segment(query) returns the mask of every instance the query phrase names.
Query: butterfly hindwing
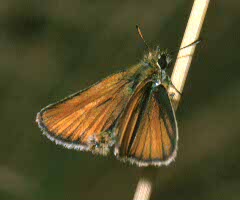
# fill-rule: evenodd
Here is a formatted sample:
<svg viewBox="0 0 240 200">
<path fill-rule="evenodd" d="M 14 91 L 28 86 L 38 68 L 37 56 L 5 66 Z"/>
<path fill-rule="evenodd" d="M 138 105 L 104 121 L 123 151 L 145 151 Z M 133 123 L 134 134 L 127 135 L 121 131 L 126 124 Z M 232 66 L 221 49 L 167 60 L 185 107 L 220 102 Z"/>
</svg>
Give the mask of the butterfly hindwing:
<svg viewBox="0 0 240 200">
<path fill-rule="evenodd" d="M 131 98 L 124 112 L 119 119 L 115 129 L 116 134 L 119 138 L 118 143 L 115 148 L 115 154 L 121 159 L 130 161 L 142 166 L 155 165 L 157 166 L 169 164 L 176 156 L 178 135 L 177 124 L 174 113 L 167 91 L 163 85 L 156 86 L 153 82 L 149 81 L 139 88 Z"/>
</svg>

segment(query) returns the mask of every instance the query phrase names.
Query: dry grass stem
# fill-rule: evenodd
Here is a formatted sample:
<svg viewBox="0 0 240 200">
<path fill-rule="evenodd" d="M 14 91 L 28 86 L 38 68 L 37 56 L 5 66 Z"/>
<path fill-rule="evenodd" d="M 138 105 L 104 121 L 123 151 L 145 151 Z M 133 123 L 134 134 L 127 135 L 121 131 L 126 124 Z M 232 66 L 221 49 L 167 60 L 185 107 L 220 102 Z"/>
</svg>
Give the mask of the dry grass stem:
<svg viewBox="0 0 240 200">
<path fill-rule="evenodd" d="M 184 35 L 181 45 L 183 47 L 197 40 L 198 39 L 207 10 L 210 0 L 195 0 L 193 5 L 187 26 Z M 179 51 L 178 55 L 173 71 L 171 79 L 175 87 L 182 93 L 187 76 L 195 49 L 196 44 L 189 47 Z M 133 200 L 146 200 L 150 199 L 152 190 L 152 182 L 147 177 L 145 178 L 141 177 L 139 181 L 136 189 L 135 194 Z M 174 108 L 176 111 L 181 96 L 171 87 L 168 92 L 176 94 L 173 96 Z"/>
<path fill-rule="evenodd" d="M 195 0 L 189 19 L 183 38 L 181 45 L 181 48 L 197 40 L 199 37 L 202 26 L 206 13 L 208 6 L 210 0 Z M 189 47 L 179 51 L 175 65 L 173 71 L 171 78 L 173 84 L 178 90 L 178 91 L 182 92 L 185 83 L 192 59 L 195 49 L 196 45 L 193 45 Z M 171 87 L 169 91 L 170 93 L 174 92 L 175 94 L 173 98 L 174 106 L 174 107 L 176 111 L 181 96 L 172 88 Z"/>
<path fill-rule="evenodd" d="M 149 179 L 141 178 L 140 179 L 137 186 L 133 200 L 146 200 L 150 199 L 151 195 L 152 182 Z"/>
</svg>

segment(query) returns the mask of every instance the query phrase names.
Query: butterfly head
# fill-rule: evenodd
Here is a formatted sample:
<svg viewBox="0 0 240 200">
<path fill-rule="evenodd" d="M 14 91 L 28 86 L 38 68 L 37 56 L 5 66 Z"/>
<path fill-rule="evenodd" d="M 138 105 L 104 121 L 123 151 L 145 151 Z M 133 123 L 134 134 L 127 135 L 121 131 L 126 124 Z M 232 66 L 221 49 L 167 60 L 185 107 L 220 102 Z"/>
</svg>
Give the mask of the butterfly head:
<svg viewBox="0 0 240 200">
<path fill-rule="evenodd" d="M 160 50 L 159 46 L 158 48 L 157 46 L 157 60 L 158 58 L 157 63 L 162 70 L 165 70 L 169 65 L 171 61 L 171 59 L 170 55 L 167 50 Z"/>
<path fill-rule="evenodd" d="M 144 62 L 147 62 L 152 66 L 156 67 L 161 70 L 165 70 L 169 65 L 171 61 L 171 59 L 170 55 L 167 50 L 160 50 L 160 48 L 158 47 L 154 50 L 150 50 L 148 54 L 149 55 L 146 55 L 144 60 L 146 61 Z"/>
</svg>

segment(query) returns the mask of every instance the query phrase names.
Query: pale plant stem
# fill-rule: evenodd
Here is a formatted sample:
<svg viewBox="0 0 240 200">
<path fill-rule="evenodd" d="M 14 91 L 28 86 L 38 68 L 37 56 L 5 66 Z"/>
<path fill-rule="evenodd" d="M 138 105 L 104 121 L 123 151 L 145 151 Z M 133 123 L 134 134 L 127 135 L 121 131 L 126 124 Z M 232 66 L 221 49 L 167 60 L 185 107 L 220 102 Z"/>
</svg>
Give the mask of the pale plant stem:
<svg viewBox="0 0 240 200">
<path fill-rule="evenodd" d="M 184 34 L 180 48 L 181 48 L 199 39 L 199 37 L 202 26 L 207 10 L 210 0 L 195 0 L 192 9 L 186 29 Z M 174 66 L 173 72 L 171 78 L 173 85 L 182 93 L 187 76 L 189 70 L 196 45 L 192 45 L 188 47 L 179 51 L 176 62 Z M 170 88 L 169 93 L 174 92 L 175 96 L 173 97 L 174 107 L 176 111 L 178 104 L 180 100 L 181 95 L 176 92 L 173 88 Z"/>
<path fill-rule="evenodd" d="M 186 29 L 182 40 L 181 47 L 183 47 L 197 40 L 198 39 L 207 10 L 210 0 L 195 0 L 193 5 Z M 173 72 L 171 78 L 173 85 L 182 93 L 187 76 L 190 66 L 195 49 L 195 44 L 189 47 L 179 51 L 176 62 L 174 66 Z M 153 180 L 150 178 L 142 176 L 138 182 L 138 183 L 133 200 L 146 200 L 150 199 L 153 185 Z M 174 93 L 173 100 L 174 104 L 173 105 L 175 110 L 177 109 L 181 96 L 173 88 L 169 88 L 169 93 Z"/>
<path fill-rule="evenodd" d="M 150 199 L 152 187 L 152 181 L 147 178 L 143 178 L 143 176 L 139 181 L 137 186 L 133 200 L 138 200 L 143 199 L 141 200 L 146 200 Z"/>
</svg>

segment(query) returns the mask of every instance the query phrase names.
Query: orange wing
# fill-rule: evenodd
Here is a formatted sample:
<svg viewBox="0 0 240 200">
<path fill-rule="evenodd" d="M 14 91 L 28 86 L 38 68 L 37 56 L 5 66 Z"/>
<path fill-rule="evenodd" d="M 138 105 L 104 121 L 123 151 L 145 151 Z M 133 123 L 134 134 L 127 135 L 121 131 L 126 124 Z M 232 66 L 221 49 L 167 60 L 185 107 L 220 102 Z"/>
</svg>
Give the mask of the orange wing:
<svg viewBox="0 0 240 200">
<path fill-rule="evenodd" d="M 178 130 L 174 112 L 167 92 L 163 85 L 155 86 L 153 82 L 148 82 L 140 87 L 139 87 L 129 102 L 129 103 L 119 119 L 114 131 L 119 137 L 118 143 L 115 147 L 115 153 L 121 160 L 127 160 L 140 166 L 157 165 L 155 166 L 168 165 L 175 158 L 177 150 Z"/>
<path fill-rule="evenodd" d="M 115 142 L 111 130 L 118 118 L 121 112 L 123 111 L 137 87 L 143 80 L 149 78 L 149 74 L 150 73 L 149 67 L 145 67 L 140 64 L 127 70 L 113 75 L 85 90 L 79 92 L 57 103 L 50 105 L 43 109 L 38 113 L 36 121 L 37 121 L 44 134 L 51 140 L 68 148 L 72 148 L 82 150 L 90 150 L 94 153 L 98 153 L 105 154 L 109 152 L 109 147 Z"/>
</svg>

